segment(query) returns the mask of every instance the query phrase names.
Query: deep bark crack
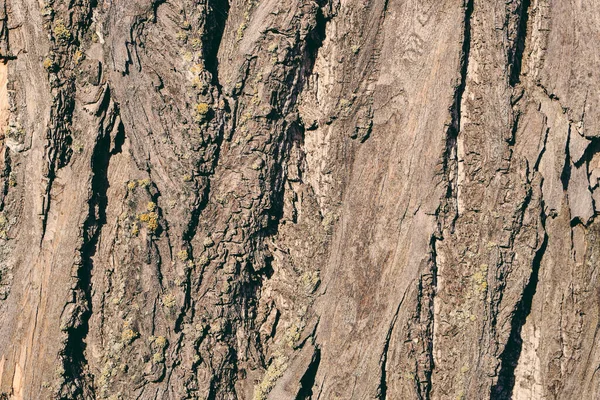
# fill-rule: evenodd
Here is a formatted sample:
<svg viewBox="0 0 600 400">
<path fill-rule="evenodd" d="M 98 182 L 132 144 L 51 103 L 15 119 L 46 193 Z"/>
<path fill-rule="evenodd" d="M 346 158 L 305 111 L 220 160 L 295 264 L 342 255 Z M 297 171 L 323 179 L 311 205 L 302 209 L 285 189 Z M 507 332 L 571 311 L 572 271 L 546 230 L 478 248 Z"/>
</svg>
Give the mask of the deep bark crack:
<svg viewBox="0 0 600 400">
<path fill-rule="evenodd" d="M 110 162 L 112 156 L 121 152 L 121 144 L 124 137 L 123 127 L 118 116 L 119 112 L 117 104 L 112 104 L 112 109 L 109 102 L 106 113 L 99 121 L 99 133 L 94 148 L 90 164 L 92 173 L 91 184 L 91 193 L 88 203 L 88 214 L 83 226 L 83 243 L 79 251 L 81 259 L 77 273 L 77 282 L 74 292 L 74 299 L 76 303 L 76 308 L 71 319 L 71 326 L 67 326 L 67 339 L 65 347 L 61 353 L 65 372 L 64 379 L 60 395 L 64 398 L 74 398 L 94 396 L 94 389 L 93 378 L 86 370 L 87 366 L 86 351 L 86 339 L 89 329 L 89 320 L 93 312 L 92 303 L 92 271 L 94 267 L 94 258 L 102 229 L 106 222 L 106 209 L 108 205 L 107 191 L 110 185 L 108 178 L 108 170 Z M 111 152 L 111 135 L 115 131 L 115 147 Z M 75 387 L 75 393 L 72 388 Z"/>
<path fill-rule="evenodd" d="M 297 395 L 295 400 L 308 400 L 312 399 L 313 389 L 321 358 L 321 350 L 317 347 L 315 347 L 315 351 L 306 372 L 304 374 L 300 381 L 300 389 Z"/>
<path fill-rule="evenodd" d="M 520 80 L 524 51 L 526 42 L 528 21 L 529 19 L 529 11 L 531 3 L 531 0 L 522 0 L 519 6 L 518 13 L 519 14 L 518 21 L 517 35 L 515 43 L 509 54 L 509 84 L 514 87 Z"/>
<path fill-rule="evenodd" d="M 523 341 L 521 334 L 522 330 L 531 311 L 534 296 L 536 292 L 539 279 L 539 273 L 542 259 L 546 249 L 548 241 L 548 236 L 545 230 L 545 216 L 543 211 L 541 211 L 542 224 L 544 231 L 544 237 L 541 245 L 535 254 L 532 264 L 532 270 L 530 278 L 524 290 L 521 298 L 517 304 L 513 313 L 513 317 L 511 323 L 511 330 L 508 341 L 500 357 L 501 365 L 497 383 L 491 388 L 490 400 L 500 400 L 511 399 L 515 383 L 515 372 L 522 351 Z"/>
</svg>

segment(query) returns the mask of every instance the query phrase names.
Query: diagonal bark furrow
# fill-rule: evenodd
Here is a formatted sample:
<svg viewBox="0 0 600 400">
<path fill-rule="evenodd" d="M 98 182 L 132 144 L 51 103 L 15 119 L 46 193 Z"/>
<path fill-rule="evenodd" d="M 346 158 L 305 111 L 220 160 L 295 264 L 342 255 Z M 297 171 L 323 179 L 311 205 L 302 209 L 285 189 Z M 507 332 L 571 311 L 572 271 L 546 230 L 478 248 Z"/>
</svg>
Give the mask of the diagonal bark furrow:
<svg viewBox="0 0 600 400">
<path fill-rule="evenodd" d="M 64 398 L 86 398 L 94 393 L 93 377 L 86 372 L 87 362 L 85 353 L 86 349 L 86 339 L 89 329 L 89 320 L 93 312 L 92 303 L 92 274 L 98 241 L 103 227 L 106 223 L 106 209 L 108 205 L 107 191 L 109 186 L 108 171 L 111 157 L 121 151 L 118 145 L 111 151 L 111 133 L 116 132 L 116 139 L 123 135 L 123 127 L 118 116 L 119 112 L 116 104 L 112 103 L 99 122 L 99 131 L 92 155 L 90 167 L 92 172 L 90 197 L 88 203 L 88 214 L 83 226 L 83 243 L 80 249 L 80 263 L 77 270 L 77 281 L 74 293 L 75 308 L 66 329 L 67 338 L 65 346 L 61 354 L 65 373 L 60 395 Z M 115 140 L 116 145 L 121 140 Z"/>
<path fill-rule="evenodd" d="M 435 298 L 437 287 L 438 272 L 436 244 L 438 240 L 433 234 L 430 241 L 430 257 L 427 274 L 423 275 L 419 281 L 419 298 L 417 315 L 426 313 L 423 342 L 427 343 L 427 350 L 426 359 L 421 363 L 422 365 L 417 364 L 418 372 L 423 378 L 417 388 L 417 394 L 419 399 L 429 399 L 432 386 L 431 377 L 435 366 L 434 361 L 434 342 L 435 306 Z"/>
<path fill-rule="evenodd" d="M 391 340 L 392 336 L 398 317 L 400 310 L 406 296 L 406 292 L 405 292 L 398 305 L 390 323 L 389 326 L 384 343 L 383 350 L 380 359 L 380 368 L 381 368 L 379 385 L 377 391 L 377 398 L 380 400 L 386 400 L 387 396 L 387 368 L 388 354 Z"/>
<path fill-rule="evenodd" d="M 229 17 L 229 8 L 230 10 L 229 0 L 208 0 L 208 18 L 209 22 L 206 28 L 207 35 L 203 36 L 203 49 L 206 68 L 213 76 L 213 84 L 217 86 L 220 90 L 221 87 L 218 74 L 219 66 L 218 53 L 220 49 L 223 36 L 227 21 Z"/>
<path fill-rule="evenodd" d="M 237 217 L 224 223 L 232 228 L 243 229 L 243 237 L 247 238 L 244 243 L 247 253 L 235 260 L 225 255 L 219 262 L 219 271 L 225 263 L 235 263 L 239 266 L 231 283 L 233 289 L 228 295 L 236 300 L 234 305 L 226 301 L 217 305 L 218 313 L 228 328 L 221 338 L 214 338 L 229 350 L 223 355 L 223 363 L 217 368 L 209 366 L 213 378 L 210 387 L 215 396 L 237 396 L 235 386 L 239 361 L 237 338 L 240 330 L 244 330 L 248 336 L 248 343 L 262 353 L 260 341 L 254 330 L 252 317 L 249 321 L 247 316 L 254 315 L 263 281 L 271 276 L 273 271 L 271 265 L 272 258 L 266 244 L 266 239 L 277 233 L 280 220 L 283 214 L 284 196 L 284 184 L 287 178 L 285 164 L 290 156 L 290 151 L 294 143 L 302 133 L 302 126 L 296 119 L 288 118 L 279 122 L 271 123 L 296 114 L 297 102 L 307 76 L 311 75 L 317 54 L 324 40 L 325 26 L 328 21 L 320 7 L 315 5 L 308 13 L 301 16 L 310 24 L 303 41 L 297 38 L 286 54 L 285 60 L 276 62 L 276 70 L 280 78 L 278 82 L 272 82 L 267 90 L 272 99 L 272 109 L 264 124 L 264 135 L 256 139 L 264 146 L 268 145 L 267 150 L 262 153 L 267 158 L 261 165 L 252 168 L 260 171 L 259 182 L 252 183 L 260 193 L 261 200 L 250 215 Z M 200 353 L 209 352 L 209 341 L 201 344 Z M 230 243 L 226 240 L 213 246 L 218 249 L 228 247 Z M 245 104 L 247 112 L 257 106 L 253 102 Z M 248 155 L 240 155 L 244 159 L 248 159 Z M 272 58 L 269 53 L 265 53 L 268 59 Z"/>
<path fill-rule="evenodd" d="M 9 22 L 7 8 L 7 0 L 2 0 L 0 3 L 0 60 L 5 63 L 9 60 L 13 60 L 16 59 L 16 56 L 10 53 L 9 34 Z"/>
<path fill-rule="evenodd" d="M 445 186 L 445 193 L 436 212 L 436 231 L 432 233 L 430 240 L 429 259 L 428 264 L 419 281 L 419 296 L 415 318 L 419 321 L 423 319 L 427 321 L 418 334 L 427 345 L 428 350 L 425 359 L 417 360 L 416 364 L 417 374 L 421 379 L 416 385 L 418 399 L 429 399 L 432 386 L 432 374 L 435 367 L 434 358 L 435 297 L 437 291 L 438 279 L 437 242 L 443 240 L 445 232 L 452 233 L 458 216 L 458 137 L 460 133 L 461 124 L 462 101 L 466 88 L 471 46 L 471 20 L 474 8 L 474 0 L 465 0 L 464 7 L 463 35 L 460 60 L 459 81 L 454 92 L 453 102 L 449 109 L 451 120 L 446 133 L 446 142 L 442 159 L 442 182 Z M 424 319 L 420 317 L 425 313 Z"/>
<path fill-rule="evenodd" d="M 512 49 L 510 49 L 508 60 L 509 70 L 509 82 L 511 86 L 514 86 L 520 82 L 520 77 L 522 68 L 523 58 L 526 41 L 529 16 L 529 11 L 531 4 L 531 0 L 522 0 L 517 10 L 518 18 L 516 38 Z"/>
<path fill-rule="evenodd" d="M 92 21 L 92 13 L 97 4 L 95 0 L 84 0 L 75 4 L 54 10 L 50 5 L 50 10 L 45 13 L 45 19 L 48 27 L 51 40 L 51 50 L 44 62 L 44 67 L 47 69 L 52 90 L 53 102 L 50 112 L 50 120 L 46 133 L 45 159 L 46 163 L 45 174 L 46 181 L 45 196 L 45 201 L 43 206 L 42 233 L 41 241 L 43 241 L 48 221 L 48 212 L 50 208 L 52 186 L 58 170 L 69 164 L 72 153 L 71 123 L 75 104 L 75 93 L 76 89 L 74 71 L 80 58 L 77 54 L 82 53 L 79 49 L 83 42 L 83 38 Z"/>
<path fill-rule="evenodd" d="M 515 371 L 521 354 L 523 342 L 521 335 L 522 329 L 531 311 L 534 296 L 536 292 L 539 279 L 540 266 L 548 243 L 548 237 L 545 231 L 545 216 L 543 211 L 541 211 L 541 221 L 544 228 L 544 237 L 541 245 L 535 254 L 532 265 L 532 271 L 528 282 L 519 301 L 516 306 L 512 317 L 510 335 L 507 343 L 500 357 L 501 363 L 500 370 L 497 383 L 491 389 L 490 399 L 495 400 L 500 400 L 511 399 L 515 382 Z"/>
<path fill-rule="evenodd" d="M 206 68 L 212 77 L 211 83 L 215 88 L 220 100 L 224 100 L 222 87 L 218 77 L 218 53 L 221 46 L 224 31 L 229 15 L 229 0 L 213 0 L 208 3 L 206 12 L 209 22 L 202 36 L 204 56 Z M 207 207 L 211 186 L 211 180 L 218 162 L 225 134 L 225 126 L 230 118 L 227 102 L 225 100 L 225 108 L 219 116 L 220 122 L 217 128 L 215 150 L 212 158 L 209 163 L 208 171 L 199 171 L 201 183 L 197 189 L 199 193 L 195 203 L 192 207 L 189 221 L 182 235 L 182 239 L 191 258 L 194 259 L 194 249 L 191 243 L 197 232 L 202 212 Z M 186 272 L 185 301 L 175 325 L 175 332 L 180 332 L 182 325 L 191 306 L 191 291 L 192 283 L 191 270 Z"/>
<path fill-rule="evenodd" d="M 472 0 L 466 0 L 465 5 L 463 41 L 461 50 L 460 73 L 460 80 L 458 85 L 455 90 L 453 103 L 450 108 L 451 121 L 446 134 L 446 145 L 442 165 L 444 178 L 444 182 L 447 182 L 446 195 L 446 199 L 453 199 L 456 204 L 458 171 L 458 160 L 457 143 L 461 125 L 461 114 L 462 100 L 466 87 L 467 76 L 471 44 L 471 20 L 474 5 Z M 458 216 L 457 212 L 454 218 Z"/>
<path fill-rule="evenodd" d="M 568 194 L 568 190 L 569 182 L 571 178 L 571 165 L 570 144 L 572 129 L 571 124 L 569 124 L 569 129 L 566 142 L 565 143 L 565 159 L 560 161 L 564 162 L 560 177 L 560 178 L 564 192 Z"/>
<path fill-rule="evenodd" d="M 0 188 L 0 212 L 4 210 L 5 202 L 5 198 L 8 194 L 10 185 L 10 177 L 12 169 L 10 151 L 7 146 L 4 150 L 4 165 L 1 166 L 0 177 L 2 184 Z"/>
<path fill-rule="evenodd" d="M 300 389 L 297 395 L 295 400 L 308 400 L 312 399 L 313 393 L 313 389 L 321 358 L 321 350 L 316 346 L 314 354 L 310 363 L 306 371 L 300 381 Z"/>
</svg>

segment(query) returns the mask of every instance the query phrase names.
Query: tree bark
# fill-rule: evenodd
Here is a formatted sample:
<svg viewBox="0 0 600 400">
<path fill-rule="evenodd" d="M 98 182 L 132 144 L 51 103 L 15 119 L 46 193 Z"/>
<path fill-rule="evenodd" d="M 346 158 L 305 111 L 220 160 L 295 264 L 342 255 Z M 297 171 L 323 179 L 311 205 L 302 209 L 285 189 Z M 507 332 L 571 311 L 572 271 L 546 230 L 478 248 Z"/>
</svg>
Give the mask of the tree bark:
<svg viewBox="0 0 600 400">
<path fill-rule="evenodd" d="M 600 321 L 600 222 L 600 80 L 600 4 L 589 0 L 0 0 L 0 369 L 0 399 L 250 399 L 254 400 L 413 399 L 595 399 L 600 397 L 600 351 L 596 340 Z"/>
</svg>

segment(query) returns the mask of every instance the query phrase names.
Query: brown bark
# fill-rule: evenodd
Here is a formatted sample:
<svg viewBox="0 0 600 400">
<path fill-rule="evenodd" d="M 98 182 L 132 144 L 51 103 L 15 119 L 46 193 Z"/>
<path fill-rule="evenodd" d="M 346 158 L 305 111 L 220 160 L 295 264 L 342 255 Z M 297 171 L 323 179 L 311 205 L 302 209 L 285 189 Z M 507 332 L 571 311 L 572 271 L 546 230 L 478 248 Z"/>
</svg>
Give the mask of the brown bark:
<svg viewBox="0 0 600 400">
<path fill-rule="evenodd" d="M 598 286 L 600 190 L 599 29 L 600 7 L 594 0 L 286 0 L 45 0 L 0 0 L 0 387 L 0 399 L 511 399 L 593 399 L 599 397 L 597 337 L 600 301 Z"/>
</svg>

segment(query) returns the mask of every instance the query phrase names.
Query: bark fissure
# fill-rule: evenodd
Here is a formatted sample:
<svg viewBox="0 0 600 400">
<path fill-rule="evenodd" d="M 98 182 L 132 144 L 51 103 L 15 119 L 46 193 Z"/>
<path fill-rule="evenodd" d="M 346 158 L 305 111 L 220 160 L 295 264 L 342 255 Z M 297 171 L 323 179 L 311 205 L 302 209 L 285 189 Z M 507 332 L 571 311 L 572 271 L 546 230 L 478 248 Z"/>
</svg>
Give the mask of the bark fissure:
<svg viewBox="0 0 600 400">
<path fill-rule="evenodd" d="M 511 86 L 514 86 L 520 82 L 520 77 L 522 68 L 523 58 L 527 35 L 529 16 L 529 11 L 531 4 L 531 0 L 522 0 L 519 6 L 518 14 L 517 37 L 509 55 L 508 64 L 509 62 L 509 82 Z"/>
<path fill-rule="evenodd" d="M 464 7 L 463 38 L 460 61 L 460 79 L 454 93 L 454 99 L 450 109 L 451 120 L 446 133 L 446 144 L 442 164 L 444 181 L 443 182 L 446 186 L 445 203 L 451 200 L 455 209 L 457 206 L 458 162 L 458 137 L 460 133 L 461 125 L 462 99 L 466 89 L 471 43 L 471 18 L 473 13 L 474 5 L 473 0 L 466 0 Z M 442 210 L 448 205 L 444 204 L 437 213 L 449 210 Z M 458 212 L 455 210 L 454 221 L 458 218 Z"/>
<path fill-rule="evenodd" d="M 308 400 L 312 399 L 313 393 L 313 388 L 315 384 L 315 381 L 321 359 L 321 350 L 316 346 L 313 356 L 309 365 L 306 371 L 302 377 L 300 381 L 300 389 L 297 395 L 295 400 Z"/>
<path fill-rule="evenodd" d="M 93 312 L 92 289 L 92 277 L 98 243 L 103 227 L 106 223 L 106 211 L 108 204 L 107 192 L 110 185 L 108 177 L 108 170 L 110 162 L 112 156 L 121 152 L 120 142 L 118 138 L 124 135 L 118 114 L 118 107 L 115 103 L 112 107 L 106 106 L 104 116 L 100 119 L 98 137 L 95 143 L 90 163 L 91 175 L 90 197 L 88 203 L 88 215 L 82 227 L 83 241 L 80 251 L 80 263 L 77 269 L 77 281 L 73 294 L 75 308 L 69 320 L 69 324 L 66 328 L 67 340 L 64 348 L 61 352 L 65 373 L 61 391 L 62 398 L 77 398 L 81 396 L 88 398 L 95 396 L 93 377 L 87 370 L 86 347 L 86 340 L 89 330 L 89 320 Z M 115 146 L 111 151 L 111 135 L 115 131 Z M 111 96 L 109 91 L 106 96 Z"/>
<path fill-rule="evenodd" d="M 600 202 L 600 148 L 596 91 L 600 50 L 589 44 L 600 37 L 597 9 L 547 0 L 474 1 L 306 0 L 168 0 L 34 2 L 0 0 L 0 125 L 0 180 L 0 397 L 23 399 L 166 398 L 239 399 L 403 399 L 572 397 L 576 386 L 581 398 L 596 398 L 600 352 L 590 345 L 595 339 L 597 227 Z"/>
<path fill-rule="evenodd" d="M 72 120 L 75 104 L 76 87 L 74 74 L 74 70 L 76 66 L 75 57 L 83 41 L 83 37 L 92 21 L 92 12 L 97 5 L 96 0 L 85 0 L 74 5 L 70 4 L 59 14 L 54 10 L 45 14 L 50 37 L 52 50 L 44 61 L 44 65 L 47 70 L 52 91 L 53 101 L 50 111 L 50 121 L 46 129 L 45 161 L 45 182 L 46 180 L 44 199 L 42 210 L 42 232 L 40 243 L 44 240 L 48 222 L 48 215 L 51 205 L 53 183 L 59 170 L 69 164 L 73 152 L 72 147 L 73 139 L 71 129 Z M 62 12 L 69 15 L 69 19 L 61 17 Z"/>
<path fill-rule="evenodd" d="M 219 80 L 219 64 L 218 55 L 227 21 L 229 17 L 229 13 L 230 7 L 229 0 L 209 0 L 208 4 L 210 8 L 209 14 L 211 23 L 207 28 L 209 35 L 205 35 L 203 39 L 204 43 L 204 50 L 206 67 L 213 77 L 213 82 L 219 89 L 221 86 Z"/>
<path fill-rule="evenodd" d="M 510 336 L 500 357 L 500 369 L 497 383 L 492 387 L 490 397 L 493 400 L 502 400 L 512 398 L 515 381 L 515 370 L 518 364 L 523 347 L 522 330 L 531 312 L 534 297 L 536 293 L 538 284 L 541 264 L 548 242 L 548 236 L 545 230 L 545 216 L 542 210 L 541 221 L 544 231 L 544 236 L 541 245 L 535 254 L 532 264 L 532 270 L 527 284 L 519 301 L 516 305 L 512 315 Z"/>
<path fill-rule="evenodd" d="M 379 385 L 377 389 L 377 398 L 380 400 L 387 400 L 387 371 L 388 353 L 390 348 L 390 344 L 392 337 L 393 332 L 397 321 L 400 310 L 406 295 L 406 291 L 402 297 L 390 322 L 388 330 L 385 338 L 382 352 L 380 358 L 380 380 Z"/>
</svg>

